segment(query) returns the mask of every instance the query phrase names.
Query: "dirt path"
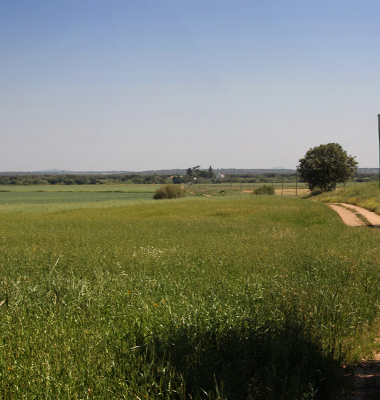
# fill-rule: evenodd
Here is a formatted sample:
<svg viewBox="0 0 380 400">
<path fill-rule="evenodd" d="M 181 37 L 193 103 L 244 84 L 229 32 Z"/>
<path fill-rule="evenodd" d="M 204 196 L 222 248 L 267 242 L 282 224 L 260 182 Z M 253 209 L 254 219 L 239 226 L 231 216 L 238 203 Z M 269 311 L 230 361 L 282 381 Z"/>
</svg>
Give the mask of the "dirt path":
<svg viewBox="0 0 380 400">
<path fill-rule="evenodd" d="M 341 204 L 328 204 L 332 209 L 338 213 L 342 220 L 346 225 L 353 226 L 364 226 L 365 222 L 361 220 L 358 216 L 351 211 L 346 208 Z"/>
<path fill-rule="evenodd" d="M 353 368 L 352 366 L 343 369 L 345 370 L 352 369 L 352 373 L 343 373 L 346 379 L 346 390 L 335 400 L 376 400 L 380 399 L 380 353 L 375 352 L 372 360 L 364 360 Z M 329 206 L 338 213 L 344 223 L 351 226 L 363 226 L 365 225 L 380 228 L 380 215 L 360 207 L 353 205 L 340 203 L 329 204 Z M 379 336 L 374 340 L 379 341 Z"/>
<path fill-rule="evenodd" d="M 354 210 L 353 212 L 360 214 L 368 221 L 371 226 L 376 227 L 380 227 L 380 215 L 358 206 L 349 204 L 344 204 L 343 206 L 348 209 L 350 210 Z"/>
<path fill-rule="evenodd" d="M 378 353 L 374 358 L 374 360 L 368 361 L 363 361 L 355 366 L 353 373 L 345 374 L 346 382 L 346 388 L 345 393 L 341 394 L 336 400 L 378 400 L 380 397 L 380 356 Z"/>
<path fill-rule="evenodd" d="M 380 215 L 363 208 L 354 205 L 341 203 L 334 203 L 330 204 L 327 204 L 339 214 L 342 220 L 346 225 L 353 226 L 362 226 L 366 225 L 380 228 Z"/>
</svg>

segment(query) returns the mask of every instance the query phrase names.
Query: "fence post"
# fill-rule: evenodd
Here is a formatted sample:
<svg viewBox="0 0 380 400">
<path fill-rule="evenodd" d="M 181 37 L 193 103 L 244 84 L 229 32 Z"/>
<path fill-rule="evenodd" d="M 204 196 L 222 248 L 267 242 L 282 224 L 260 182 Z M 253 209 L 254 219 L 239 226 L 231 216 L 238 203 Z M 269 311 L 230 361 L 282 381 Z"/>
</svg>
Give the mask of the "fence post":
<svg viewBox="0 0 380 400">
<path fill-rule="evenodd" d="M 283 195 L 284 183 L 284 179 L 282 176 L 282 197 Z"/>
</svg>

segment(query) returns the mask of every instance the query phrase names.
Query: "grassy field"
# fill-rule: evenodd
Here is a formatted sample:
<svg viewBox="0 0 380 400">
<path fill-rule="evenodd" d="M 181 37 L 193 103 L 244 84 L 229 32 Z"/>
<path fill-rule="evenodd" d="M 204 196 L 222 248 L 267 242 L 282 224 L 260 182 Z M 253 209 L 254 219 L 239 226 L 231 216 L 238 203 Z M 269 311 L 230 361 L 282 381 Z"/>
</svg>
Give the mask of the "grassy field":
<svg viewBox="0 0 380 400">
<path fill-rule="evenodd" d="M 0 193 L 13 192 L 11 193 L 20 192 L 68 192 L 72 193 L 81 192 L 107 192 L 112 193 L 116 192 L 129 193 L 152 193 L 162 185 L 146 184 L 123 184 L 118 185 L 39 185 L 0 185 Z"/>
<path fill-rule="evenodd" d="M 340 362 L 352 362 L 372 349 L 371 335 L 379 315 L 380 282 L 379 265 L 379 232 L 370 228 L 354 229 L 343 225 L 337 215 L 323 204 L 301 199 L 244 195 L 209 197 L 192 196 L 184 199 L 163 201 L 143 200 L 126 201 L 114 200 L 78 203 L 73 191 L 73 201 L 50 204 L 0 204 L 0 397 L 7 399 L 265 399 L 327 399 L 338 384 L 336 372 Z"/>
<path fill-rule="evenodd" d="M 126 201 L 147 200 L 151 200 L 154 192 L 160 186 L 156 185 L 86 185 L 52 186 L 4 186 L 0 186 L 0 204 L 14 205 L 15 204 L 32 204 L 37 205 L 42 204 L 51 206 L 53 204 L 61 205 L 67 203 L 111 202 L 118 202 L 121 204 Z M 3 207 L 0 211 L 8 211 L 13 207 Z M 18 210 L 26 211 L 24 207 L 18 207 Z"/>
<path fill-rule="evenodd" d="M 19 191 L 17 192 L 10 192 L 4 193 L 0 192 L 0 204 L 15 204 L 19 203 L 32 204 L 72 203 L 76 203 L 99 202 L 114 200 L 118 201 L 123 200 L 127 201 L 130 200 L 148 200 L 152 199 L 152 193 L 116 192 L 108 192 L 104 191 L 94 192 L 81 192 L 77 191 L 73 192 L 30 192 L 32 191 L 24 192 Z"/>
</svg>

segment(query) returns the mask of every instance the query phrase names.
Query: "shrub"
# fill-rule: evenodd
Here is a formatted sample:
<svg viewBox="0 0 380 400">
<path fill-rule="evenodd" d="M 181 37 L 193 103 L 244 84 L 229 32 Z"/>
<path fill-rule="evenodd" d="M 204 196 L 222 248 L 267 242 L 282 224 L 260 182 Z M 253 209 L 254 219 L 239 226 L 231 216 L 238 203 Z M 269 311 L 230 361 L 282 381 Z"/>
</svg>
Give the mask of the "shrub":
<svg viewBox="0 0 380 400">
<path fill-rule="evenodd" d="M 275 195 L 275 191 L 274 187 L 270 186 L 263 185 L 262 187 L 258 187 L 254 192 L 255 195 Z"/>
<path fill-rule="evenodd" d="M 153 199 L 157 200 L 160 199 L 171 199 L 183 197 L 185 196 L 185 193 L 183 189 L 173 184 L 169 184 L 156 190 L 154 194 Z"/>
<path fill-rule="evenodd" d="M 310 196 L 317 196 L 323 193 L 325 193 L 325 190 L 324 190 L 320 188 L 316 188 L 310 192 Z"/>
</svg>

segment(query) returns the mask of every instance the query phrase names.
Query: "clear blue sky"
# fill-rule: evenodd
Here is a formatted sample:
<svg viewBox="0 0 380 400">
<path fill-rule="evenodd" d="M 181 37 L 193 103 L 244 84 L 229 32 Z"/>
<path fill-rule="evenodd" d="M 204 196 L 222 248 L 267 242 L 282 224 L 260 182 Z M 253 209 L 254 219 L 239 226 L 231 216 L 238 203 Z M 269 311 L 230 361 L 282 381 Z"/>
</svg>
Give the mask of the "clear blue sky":
<svg viewBox="0 0 380 400">
<path fill-rule="evenodd" d="M 360 167 L 378 167 L 378 140 L 376 116 L 380 113 L 380 2 L 372 0 L 301 0 L 235 1 L 213 0 L 102 0 L 5 0 L 0 3 L 0 171 L 31 171 L 55 168 L 70 170 L 136 170 L 186 168 L 200 164 L 204 168 L 271 168 L 277 166 L 293 169 L 309 148 L 323 143 L 338 142 L 356 158 Z"/>
</svg>

